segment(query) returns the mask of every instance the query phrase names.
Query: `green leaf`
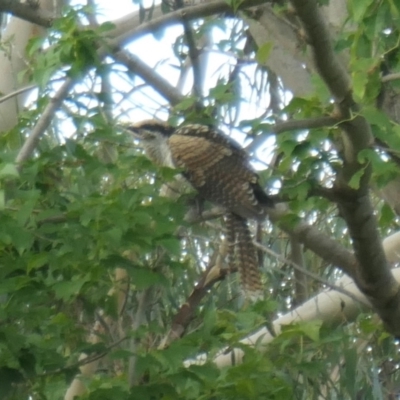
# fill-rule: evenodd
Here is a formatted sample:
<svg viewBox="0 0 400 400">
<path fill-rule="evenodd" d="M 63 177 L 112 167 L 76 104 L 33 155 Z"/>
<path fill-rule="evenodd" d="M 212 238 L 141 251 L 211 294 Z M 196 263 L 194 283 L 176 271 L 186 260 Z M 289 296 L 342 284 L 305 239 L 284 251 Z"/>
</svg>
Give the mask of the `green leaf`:
<svg viewBox="0 0 400 400">
<path fill-rule="evenodd" d="M 5 206 L 5 193 L 3 189 L 0 189 L 0 210 L 4 210 Z"/>
<path fill-rule="evenodd" d="M 8 163 L 6 164 L 0 168 L 0 179 L 8 178 L 13 177 L 11 178 L 15 178 L 19 177 L 19 173 L 15 165 L 15 164 Z"/>
<path fill-rule="evenodd" d="M 33 190 L 26 193 L 27 197 L 27 201 L 24 202 L 19 209 L 16 215 L 17 220 L 20 225 L 23 227 L 31 216 L 34 208 L 37 203 L 39 196 L 39 195 L 38 191 Z"/>
<path fill-rule="evenodd" d="M 12 388 L 20 384 L 24 381 L 24 377 L 21 372 L 14 368 L 10 368 L 6 366 L 2 366 L 0 369 L 0 377 L 1 375 L 0 384 L 0 391 L 1 397 L 5 399 L 9 398 L 8 395 L 12 392 Z"/>
<path fill-rule="evenodd" d="M 109 21 L 107 21 L 103 23 L 97 28 L 97 32 L 100 33 L 104 33 L 112 30 L 115 29 L 116 25 L 113 23 Z"/>
<path fill-rule="evenodd" d="M 55 283 L 52 287 L 55 292 L 56 298 L 61 299 L 65 301 L 68 301 L 77 296 L 82 288 L 84 284 L 90 281 L 90 274 L 83 276 L 75 276 L 69 281 L 65 280 Z"/>
<path fill-rule="evenodd" d="M 357 388 L 356 384 L 357 380 L 356 378 L 357 374 L 357 362 L 358 360 L 357 349 L 353 348 L 351 349 L 346 349 L 343 354 L 344 360 L 344 372 L 341 376 L 341 379 L 347 390 L 352 398 L 356 398 L 356 394 Z"/>
<path fill-rule="evenodd" d="M 391 223 L 396 219 L 396 215 L 393 210 L 389 205 L 385 203 L 382 207 L 380 216 L 379 221 L 380 226 L 390 226 Z"/>
<path fill-rule="evenodd" d="M 302 332 L 311 339 L 316 342 L 319 340 L 320 336 L 320 330 L 322 325 L 322 321 L 320 320 L 315 320 L 311 321 L 301 322 L 299 325 Z"/>
<path fill-rule="evenodd" d="M 176 238 L 164 238 L 157 240 L 158 244 L 165 248 L 170 254 L 178 255 L 180 254 L 181 246 L 180 240 Z"/>
<path fill-rule="evenodd" d="M 352 69 L 353 91 L 355 95 L 358 100 L 363 100 L 366 95 L 368 99 L 372 98 L 375 99 L 379 92 L 380 88 L 380 79 L 379 74 L 378 61 L 374 58 L 357 58 L 352 64 Z"/>
<path fill-rule="evenodd" d="M 364 173 L 364 168 L 361 168 L 352 176 L 348 183 L 349 187 L 353 188 L 354 189 L 359 189 L 360 185 L 361 178 L 363 177 Z"/>
<path fill-rule="evenodd" d="M 295 187 L 296 199 L 299 200 L 305 200 L 309 195 L 311 186 L 311 182 L 309 180 L 305 180 L 307 181 L 304 181 Z"/>
<path fill-rule="evenodd" d="M 235 13 L 241 5 L 242 3 L 243 5 L 244 0 L 225 0 L 228 5 L 232 8 Z"/>
<path fill-rule="evenodd" d="M 256 59 L 259 64 L 265 64 L 267 61 L 269 57 L 274 45 L 273 42 L 267 42 L 262 45 L 261 45 L 257 51 L 256 55 Z"/>
<path fill-rule="evenodd" d="M 46 253 L 41 253 L 37 254 L 33 254 L 30 258 L 28 262 L 27 271 L 28 273 L 33 270 L 40 268 L 45 265 L 48 261 L 48 254 Z"/>
<path fill-rule="evenodd" d="M 132 284 L 139 290 L 145 289 L 151 286 L 158 284 L 166 284 L 165 278 L 159 273 L 153 271 L 147 268 L 134 267 L 136 268 L 129 268 L 128 272 L 132 279 Z"/>
<path fill-rule="evenodd" d="M 349 3 L 349 8 L 353 17 L 354 22 L 360 22 L 366 13 L 370 5 L 373 4 L 374 0 L 350 0 Z"/>
<path fill-rule="evenodd" d="M 118 226 L 116 226 L 103 233 L 105 239 L 113 246 L 117 247 L 121 240 L 122 235 L 122 231 L 120 227 Z"/>
<path fill-rule="evenodd" d="M 185 111 L 193 107 L 195 104 L 197 100 L 193 97 L 187 97 L 179 103 L 174 106 L 174 110 L 177 111 Z"/>
<path fill-rule="evenodd" d="M 324 81 L 319 74 L 315 73 L 311 75 L 311 80 L 312 84 L 315 89 L 315 92 L 318 97 L 321 101 L 328 102 L 331 98 L 331 94 L 327 86 Z"/>
<path fill-rule="evenodd" d="M 388 4 L 389 2 L 391 12 L 394 17 L 399 18 L 400 14 L 400 3 L 396 0 L 388 0 Z"/>
<path fill-rule="evenodd" d="M 10 227 L 8 228 L 8 232 L 12 238 L 12 242 L 19 254 L 23 253 L 31 247 L 34 239 L 33 234 L 31 231 L 29 231 L 23 227 L 15 226 Z"/>
</svg>

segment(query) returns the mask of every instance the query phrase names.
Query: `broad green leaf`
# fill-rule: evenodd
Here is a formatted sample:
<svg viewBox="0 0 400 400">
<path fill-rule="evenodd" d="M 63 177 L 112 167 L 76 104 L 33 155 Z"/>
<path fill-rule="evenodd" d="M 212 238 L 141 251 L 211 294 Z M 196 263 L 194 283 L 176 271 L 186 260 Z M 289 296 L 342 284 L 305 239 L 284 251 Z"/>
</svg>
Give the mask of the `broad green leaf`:
<svg viewBox="0 0 400 400">
<path fill-rule="evenodd" d="M 382 207 L 381 210 L 379 221 L 380 225 L 383 226 L 390 226 L 391 223 L 395 220 L 396 216 L 393 210 L 389 205 L 385 203 Z"/>
<path fill-rule="evenodd" d="M 131 281 L 135 288 L 139 290 L 145 289 L 151 286 L 159 284 L 165 284 L 166 282 L 164 277 L 159 273 L 153 271 L 148 268 L 144 267 L 143 268 L 135 267 L 136 268 L 129 268 L 128 272 L 131 277 L 132 281 Z"/>
<path fill-rule="evenodd" d="M 18 226 L 8 227 L 8 232 L 12 238 L 12 242 L 19 254 L 23 254 L 26 250 L 30 249 L 32 245 L 34 240 L 34 236 L 32 232 L 23 227 Z"/>
<path fill-rule="evenodd" d="M 390 3 L 390 8 L 393 15 L 394 16 L 398 18 L 399 18 L 400 14 L 400 4 L 395 0 L 388 0 L 389 5 Z"/>
<path fill-rule="evenodd" d="M 301 322 L 299 326 L 303 333 L 309 337 L 311 339 L 316 342 L 319 341 L 320 337 L 320 330 L 322 325 L 322 321 L 320 320 L 312 320 L 314 321 Z"/>
<path fill-rule="evenodd" d="M 188 97 L 186 98 L 176 105 L 175 105 L 174 109 L 177 111 L 183 111 L 187 110 L 195 105 L 196 101 L 196 99 L 192 97 Z"/>
<path fill-rule="evenodd" d="M 353 189 L 359 189 L 360 185 L 361 178 L 363 177 L 364 173 L 364 169 L 362 168 L 360 168 L 351 178 L 348 183 L 349 187 L 350 187 Z"/>
<path fill-rule="evenodd" d="M 0 392 L 2 397 L 6 399 L 8 395 L 12 393 L 13 389 L 13 386 L 20 384 L 24 381 L 24 377 L 22 373 L 16 368 L 11 368 L 7 366 L 2 366 L 0 369 L 0 375 L 3 379 L 0 379 Z"/>
<path fill-rule="evenodd" d="M 97 29 L 99 33 L 102 33 L 110 31 L 114 29 L 115 29 L 116 25 L 109 21 L 108 21 L 100 24 L 100 25 Z"/>
<path fill-rule="evenodd" d="M 274 45 L 273 42 L 267 42 L 262 45 L 261 45 L 257 51 L 256 55 L 256 59 L 259 64 L 264 64 L 267 62 Z"/>
<path fill-rule="evenodd" d="M 0 166 L 0 179 L 9 178 L 15 178 L 19 177 L 19 173 L 15 165 L 16 164 L 14 164 L 9 163 L 2 166 Z"/>
<path fill-rule="evenodd" d="M 170 253 L 175 255 L 179 255 L 180 254 L 181 246 L 180 240 L 176 238 L 164 238 L 156 240 L 158 241 L 156 242 L 163 247 Z"/>
<path fill-rule="evenodd" d="M 31 270 L 34 270 L 43 266 L 48 262 L 49 258 L 47 253 L 41 253 L 37 254 L 33 254 L 29 260 L 28 263 L 27 270 L 28 274 Z"/>
<path fill-rule="evenodd" d="M 27 200 L 23 203 L 16 214 L 16 217 L 18 222 L 21 226 L 25 225 L 27 221 L 32 215 L 34 209 L 38 201 L 39 195 L 38 191 L 30 191 L 26 193 L 26 196 Z"/>
<path fill-rule="evenodd" d="M 84 276 L 74 276 L 70 281 L 66 280 L 61 281 L 57 282 L 53 285 L 53 289 L 57 298 L 65 301 L 69 301 L 78 295 L 84 284 L 90 281 L 90 275 Z"/>
<path fill-rule="evenodd" d="M 355 23 L 360 22 L 366 13 L 370 5 L 373 4 L 373 0 L 350 0 L 349 3 L 349 7 L 352 13 L 353 19 Z"/>
<path fill-rule="evenodd" d="M 351 397 L 355 399 L 357 390 L 356 381 L 357 364 L 358 360 L 357 350 L 354 348 L 351 349 L 345 349 L 343 356 L 345 361 L 344 368 L 344 374 L 341 374 L 341 379 Z"/>
</svg>

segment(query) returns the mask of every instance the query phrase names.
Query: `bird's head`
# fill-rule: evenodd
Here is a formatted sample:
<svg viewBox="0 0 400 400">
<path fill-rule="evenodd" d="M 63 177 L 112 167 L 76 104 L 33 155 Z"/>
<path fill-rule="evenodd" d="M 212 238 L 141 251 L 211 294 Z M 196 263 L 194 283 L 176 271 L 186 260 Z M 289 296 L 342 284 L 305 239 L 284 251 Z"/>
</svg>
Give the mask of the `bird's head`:
<svg viewBox="0 0 400 400">
<path fill-rule="evenodd" d="M 126 125 L 125 128 L 137 139 L 141 141 L 148 142 L 166 140 L 171 136 L 175 129 L 167 124 L 167 123 L 155 120 L 146 120 L 135 124 Z"/>
<path fill-rule="evenodd" d="M 174 128 L 163 122 L 154 120 L 146 120 L 136 124 L 124 125 L 124 129 L 131 133 L 135 139 L 137 139 L 149 158 L 155 163 L 163 166 L 174 167 L 172 160 L 168 142 L 169 137 L 174 133 L 175 128 Z"/>
</svg>

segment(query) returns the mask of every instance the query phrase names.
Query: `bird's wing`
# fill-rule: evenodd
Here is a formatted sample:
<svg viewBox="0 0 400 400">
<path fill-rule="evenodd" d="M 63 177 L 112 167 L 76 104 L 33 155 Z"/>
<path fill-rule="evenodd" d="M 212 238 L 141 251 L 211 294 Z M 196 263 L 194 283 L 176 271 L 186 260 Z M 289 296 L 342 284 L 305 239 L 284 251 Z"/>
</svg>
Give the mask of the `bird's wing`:
<svg viewBox="0 0 400 400">
<path fill-rule="evenodd" d="M 199 193 L 205 199 L 220 205 L 245 218 L 261 218 L 265 216 L 265 210 L 258 202 L 254 193 L 258 183 L 258 176 L 250 167 L 246 153 L 236 144 L 214 129 L 200 125 L 189 125 L 175 131 L 175 133 L 168 139 L 172 157 L 177 167 L 182 168 L 186 178 Z"/>
</svg>

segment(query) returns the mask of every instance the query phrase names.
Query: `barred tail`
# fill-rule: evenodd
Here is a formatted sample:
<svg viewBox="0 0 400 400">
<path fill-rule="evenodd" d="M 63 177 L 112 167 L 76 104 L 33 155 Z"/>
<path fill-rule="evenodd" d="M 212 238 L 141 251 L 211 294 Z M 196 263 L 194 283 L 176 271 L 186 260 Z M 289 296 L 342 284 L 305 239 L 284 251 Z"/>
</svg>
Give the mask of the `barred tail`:
<svg viewBox="0 0 400 400">
<path fill-rule="evenodd" d="M 257 260 L 257 253 L 247 224 L 247 220 L 235 214 L 229 213 L 226 217 L 227 238 L 229 246 L 228 256 L 230 268 L 237 266 L 240 275 L 241 283 L 246 295 L 250 297 L 259 297 L 263 288 L 261 280 L 261 276 Z"/>
</svg>

